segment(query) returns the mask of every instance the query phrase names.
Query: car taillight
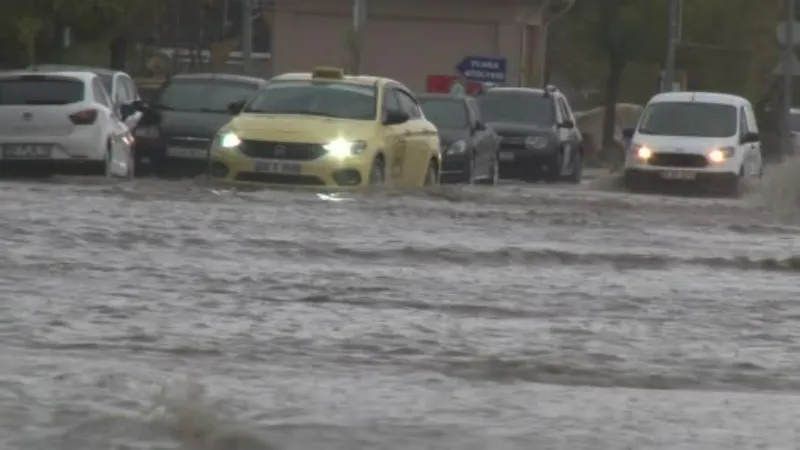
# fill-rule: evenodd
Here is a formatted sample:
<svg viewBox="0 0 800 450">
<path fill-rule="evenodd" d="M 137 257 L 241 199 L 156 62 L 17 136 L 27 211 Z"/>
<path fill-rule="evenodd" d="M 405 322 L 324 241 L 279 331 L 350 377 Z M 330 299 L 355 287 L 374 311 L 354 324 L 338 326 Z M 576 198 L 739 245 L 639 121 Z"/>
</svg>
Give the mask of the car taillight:
<svg viewBox="0 0 800 450">
<path fill-rule="evenodd" d="M 87 110 L 82 110 L 69 115 L 69 117 L 73 124 L 78 125 L 89 125 L 93 124 L 96 120 L 98 115 L 98 111 L 94 109 L 85 109 Z"/>
</svg>

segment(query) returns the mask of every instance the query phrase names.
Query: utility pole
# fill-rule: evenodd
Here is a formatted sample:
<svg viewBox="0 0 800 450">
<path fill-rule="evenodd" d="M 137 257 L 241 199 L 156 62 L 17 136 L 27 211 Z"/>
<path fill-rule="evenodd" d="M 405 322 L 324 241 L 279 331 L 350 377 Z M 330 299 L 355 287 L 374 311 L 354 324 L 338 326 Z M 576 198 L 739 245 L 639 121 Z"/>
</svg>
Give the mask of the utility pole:
<svg viewBox="0 0 800 450">
<path fill-rule="evenodd" d="M 784 78 L 783 95 L 783 125 L 782 130 L 783 154 L 788 154 L 792 153 L 793 142 L 790 124 L 791 124 L 791 111 L 793 100 L 793 78 L 797 69 L 794 65 L 796 58 L 794 51 L 794 28 L 796 11 L 795 10 L 795 0 L 786 0 L 786 25 L 785 29 L 786 37 L 786 43 L 783 53 Z"/>
<path fill-rule="evenodd" d="M 353 0 L 352 9 L 353 29 L 351 46 L 352 56 L 352 63 L 353 67 L 351 69 L 352 73 L 356 75 L 360 74 L 362 69 L 362 53 L 364 29 L 367 18 L 367 0 Z"/>
<path fill-rule="evenodd" d="M 667 50 L 664 74 L 662 82 L 662 91 L 673 91 L 676 79 L 676 54 L 679 38 L 679 28 L 681 5 L 681 0 L 669 0 L 668 23 L 668 33 Z"/>
<path fill-rule="evenodd" d="M 252 55 L 253 33 L 252 23 L 253 9 L 253 0 L 241 0 L 242 4 L 242 52 L 243 70 L 245 75 L 252 75 Z"/>
</svg>

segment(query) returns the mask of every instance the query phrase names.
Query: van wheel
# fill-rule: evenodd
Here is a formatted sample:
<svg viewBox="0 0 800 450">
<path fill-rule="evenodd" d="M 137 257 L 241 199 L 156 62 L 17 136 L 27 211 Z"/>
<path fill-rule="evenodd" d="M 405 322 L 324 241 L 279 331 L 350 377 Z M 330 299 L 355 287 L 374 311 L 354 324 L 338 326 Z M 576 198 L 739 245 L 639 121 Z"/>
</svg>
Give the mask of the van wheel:
<svg viewBox="0 0 800 450">
<path fill-rule="evenodd" d="M 572 171 L 566 178 L 567 181 L 574 184 L 579 184 L 582 178 L 583 164 L 583 152 L 579 149 L 575 154 L 573 158 L 572 166 Z"/>
</svg>

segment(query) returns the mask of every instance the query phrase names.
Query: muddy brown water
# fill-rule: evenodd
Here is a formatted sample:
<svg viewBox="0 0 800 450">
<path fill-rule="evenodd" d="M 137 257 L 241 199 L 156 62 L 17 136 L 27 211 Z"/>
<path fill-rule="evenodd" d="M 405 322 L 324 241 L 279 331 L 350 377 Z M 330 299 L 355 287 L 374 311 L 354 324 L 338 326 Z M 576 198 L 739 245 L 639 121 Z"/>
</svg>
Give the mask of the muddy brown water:
<svg viewBox="0 0 800 450">
<path fill-rule="evenodd" d="M 323 196 L 307 192 L 272 191 L 239 192 L 188 182 L 137 181 L 114 184 L 71 180 L 0 183 L 0 449 L 225 449 L 477 449 L 795 449 L 800 416 L 800 269 L 794 171 L 784 167 L 743 200 L 630 195 L 612 190 L 614 183 L 604 179 L 580 186 L 448 187 L 426 192 Z"/>
</svg>

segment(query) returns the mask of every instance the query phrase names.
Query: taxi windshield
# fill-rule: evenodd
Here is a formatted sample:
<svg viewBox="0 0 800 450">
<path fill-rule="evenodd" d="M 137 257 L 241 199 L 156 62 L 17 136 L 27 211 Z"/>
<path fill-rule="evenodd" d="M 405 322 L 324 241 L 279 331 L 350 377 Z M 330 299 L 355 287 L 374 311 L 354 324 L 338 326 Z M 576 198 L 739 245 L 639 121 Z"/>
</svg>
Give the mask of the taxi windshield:
<svg viewBox="0 0 800 450">
<path fill-rule="evenodd" d="M 376 120 L 377 98 L 375 86 L 333 81 L 303 80 L 272 81 L 255 97 L 244 107 L 243 112 L 261 114 L 286 114 L 311 115 L 354 120 Z"/>
<path fill-rule="evenodd" d="M 648 106 L 643 113 L 638 132 L 642 134 L 673 136 L 720 138 L 733 136 L 737 131 L 737 110 L 733 105 L 697 102 L 658 102 Z"/>
</svg>

